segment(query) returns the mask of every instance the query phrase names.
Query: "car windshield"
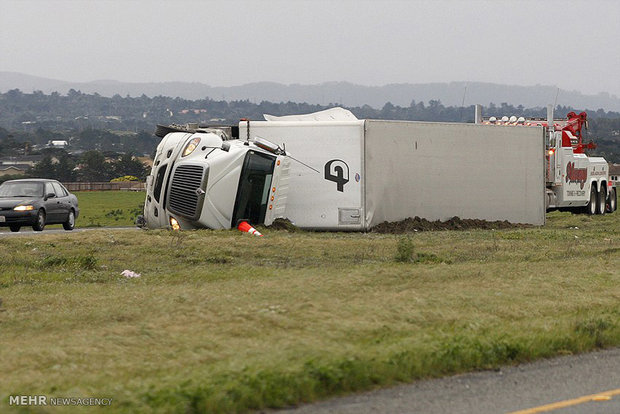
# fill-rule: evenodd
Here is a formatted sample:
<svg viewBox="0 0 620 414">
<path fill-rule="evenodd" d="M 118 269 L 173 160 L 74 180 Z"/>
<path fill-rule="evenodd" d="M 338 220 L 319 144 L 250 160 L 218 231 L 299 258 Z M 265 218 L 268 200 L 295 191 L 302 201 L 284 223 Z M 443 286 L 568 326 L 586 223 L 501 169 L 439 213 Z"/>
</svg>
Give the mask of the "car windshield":
<svg viewBox="0 0 620 414">
<path fill-rule="evenodd" d="M 0 187 L 0 197 L 43 197 L 44 188 L 43 183 L 37 182 L 4 182 Z"/>
</svg>

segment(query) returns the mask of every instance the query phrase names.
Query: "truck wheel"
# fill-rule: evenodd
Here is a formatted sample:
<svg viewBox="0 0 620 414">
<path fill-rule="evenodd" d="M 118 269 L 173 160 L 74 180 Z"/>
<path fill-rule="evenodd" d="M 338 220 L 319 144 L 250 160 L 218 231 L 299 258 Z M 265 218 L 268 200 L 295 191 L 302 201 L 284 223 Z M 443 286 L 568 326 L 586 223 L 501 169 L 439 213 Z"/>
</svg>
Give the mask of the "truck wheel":
<svg viewBox="0 0 620 414">
<path fill-rule="evenodd" d="M 602 184 L 600 192 L 598 192 L 597 208 L 597 214 L 601 214 L 602 215 L 606 213 L 606 208 L 607 194 L 606 187 Z"/>
<path fill-rule="evenodd" d="M 592 183 L 591 189 L 590 200 L 587 206 L 586 205 L 586 210 L 587 214 L 592 215 L 596 214 L 597 206 L 597 195 L 596 186 Z"/>
<path fill-rule="evenodd" d="M 13 232 L 19 232 L 21 226 L 17 225 L 10 225 L 9 228 L 10 226 L 10 231 Z"/>
<path fill-rule="evenodd" d="M 612 213 L 616 210 L 617 206 L 617 199 L 616 188 L 612 187 L 609 192 L 608 200 L 607 201 L 606 205 L 606 209 L 608 213 Z"/>
</svg>

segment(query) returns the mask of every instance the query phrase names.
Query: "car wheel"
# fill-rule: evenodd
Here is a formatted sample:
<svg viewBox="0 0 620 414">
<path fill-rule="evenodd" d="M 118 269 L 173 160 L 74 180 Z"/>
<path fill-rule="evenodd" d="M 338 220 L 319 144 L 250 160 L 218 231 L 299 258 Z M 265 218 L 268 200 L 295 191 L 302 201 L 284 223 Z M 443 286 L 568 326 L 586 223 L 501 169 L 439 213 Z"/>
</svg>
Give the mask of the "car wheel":
<svg viewBox="0 0 620 414">
<path fill-rule="evenodd" d="M 22 226 L 16 225 L 11 225 L 10 227 L 10 231 L 13 232 L 19 232 L 19 231 L 21 227 Z"/>
<path fill-rule="evenodd" d="M 70 231 L 74 229 L 75 223 L 75 215 L 73 210 L 70 210 L 68 217 L 66 222 L 63 223 L 63 226 L 64 230 Z"/>
<path fill-rule="evenodd" d="M 42 208 L 38 212 L 36 221 L 34 225 L 32 227 L 34 231 L 41 231 L 44 229 L 45 225 L 45 221 L 46 217 L 45 212 Z"/>
</svg>

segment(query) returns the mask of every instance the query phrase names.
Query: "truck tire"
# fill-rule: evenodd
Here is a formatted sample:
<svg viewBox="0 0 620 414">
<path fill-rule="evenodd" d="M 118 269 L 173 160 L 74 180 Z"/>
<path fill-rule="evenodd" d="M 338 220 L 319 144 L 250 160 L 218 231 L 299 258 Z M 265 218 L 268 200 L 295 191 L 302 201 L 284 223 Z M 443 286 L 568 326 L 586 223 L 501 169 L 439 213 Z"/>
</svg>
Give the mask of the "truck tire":
<svg viewBox="0 0 620 414">
<path fill-rule="evenodd" d="M 609 193 L 609 194 L 606 205 L 606 209 L 608 213 L 612 213 L 616 210 L 617 206 L 617 198 L 616 189 L 615 187 L 611 187 Z"/>
<path fill-rule="evenodd" d="M 601 189 L 598 193 L 597 206 L 597 214 L 605 215 L 606 211 L 606 207 L 607 195 L 606 186 L 602 184 Z"/>
<path fill-rule="evenodd" d="M 586 207 L 585 210 L 587 214 L 592 215 L 596 214 L 597 208 L 597 192 L 596 187 L 593 182 L 591 187 L 590 198 L 589 202 Z"/>
</svg>

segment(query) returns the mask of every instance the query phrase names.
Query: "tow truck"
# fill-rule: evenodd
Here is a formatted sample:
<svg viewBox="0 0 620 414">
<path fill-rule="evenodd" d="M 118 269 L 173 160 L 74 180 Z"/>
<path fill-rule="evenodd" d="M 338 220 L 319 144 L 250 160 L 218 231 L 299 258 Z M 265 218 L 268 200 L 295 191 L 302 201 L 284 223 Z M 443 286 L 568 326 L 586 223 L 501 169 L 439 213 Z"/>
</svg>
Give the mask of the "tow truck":
<svg viewBox="0 0 620 414">
<path fill-rule="evenodd" d="M 553 107 L 547 106 L 547 119 L 536 118 L 530 119 L 503 116 L 502 118 L 494 117 L 484 119 L 482 123 L 505 127 L 519 128 L 524 127 L 543 127 L 545 132 L 545 146 L 546 206 L 547 210 L 559 210 L 577 212 L 584 212 L 591 215 L 610 213 L 617 209 L 617 194 L 616 183 L 609 177 L 609 165 L 605 159 L 601 157 L 588 156 L 585 150 L 593 150 L 597 146 L 591 141 L 585 144 L 584 137 L 588 122 L 586 113 L 569 112 L 565 119 L 553 119 Z"/>
</svg>

